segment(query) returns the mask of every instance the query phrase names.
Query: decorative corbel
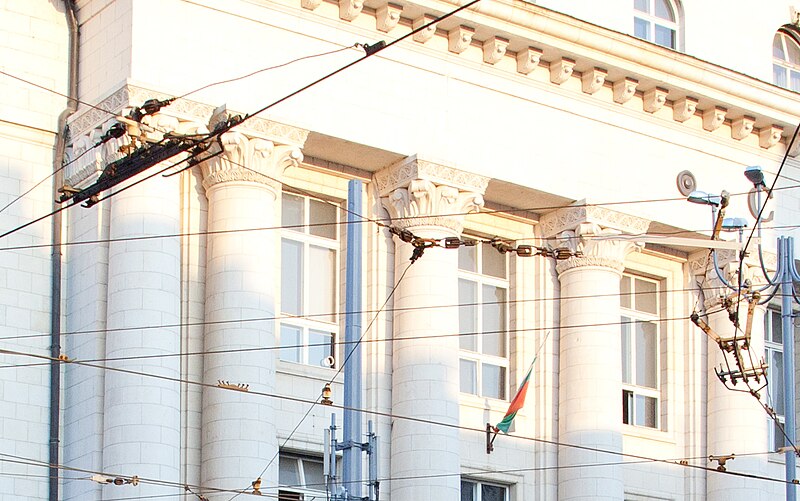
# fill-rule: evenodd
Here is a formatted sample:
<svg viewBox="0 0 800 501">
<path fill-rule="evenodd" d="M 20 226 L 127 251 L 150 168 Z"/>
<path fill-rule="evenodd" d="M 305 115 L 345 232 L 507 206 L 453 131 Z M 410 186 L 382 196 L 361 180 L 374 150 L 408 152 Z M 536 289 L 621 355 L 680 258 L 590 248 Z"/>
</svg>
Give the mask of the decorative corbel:
<svg viewBox="0 0 800 501">
<path fill-rule="evenodd" d="M 505 54 L 510 40 L 496 36 L 488 39 L 483 42 L 483 61 L 490 64 L 495 64 L 500 61 Z"/>
<path fill-rule="evenodd" d="M 301 6 L 306 9 L 310 10 L 314 10 L 321 5 L 322 1 L 323 0 L 301 0 Z"/>
<path fill-rule="evenodd" d="M 550 78 L 551 82 L 560 85 L 567 81 L 572 74 L 575 64 L 574 60 L 566 58 L 561 58 L 561 59 L 550 62 Z"/>
<path fill-rule="evenodd" d="M 539 65 L 540 59 L 542 55 L 542 50 L 532 47 L 531 46 L 516 53 L 517 69 L 518 72 L 527 75 L 536 69 Z"/>
<path fill-rule="evenodd" d="M 643 107 L 646 112 L 653 113 L 657 112 L 663 107 L 667 100 L 668 90 L 660 87 L 655 87 L 644 92 L 643 99 Z"/>
<path fill-rule="evenodd" d="M 593 94 L 599 90 L 603 85 L 607 76 L 607 71 L 596 67 L 581 74 L 582 89 L 584 93 Z"/>
<path fill-rule="evenodd" d="M 638 80 L 627 77 L 613 83 L 613 97 L 614 101 L 620 104 L 623 104 L 629 101 L 635 94 L 638 84 Z"/>
<path fill-rule="evenodd" d="M 363 8 L 363 0 L 339 0 L 339 17 L 344 20 L 351 21 L 355 19 L 361 12 Z"/>
<path fill-rule="evenodd" d="M 750 116 L 745 116 L 732 120 L 731 131 L 732 139 L 741 140 L 749 136 L 753 132 L 754 128 L 755 118 Z"/>
<path fill-rule="evenodd" d="M 761 147 L 767 149 L 772 147 L 776 145 L 780 140 L 782 136 L 783 127 L 774 124 L 769 127 L 765 127 L 759 130 L 759 143 Z"/>
<path fill-rule="evenodd" d="M 703 128 L 708 131 L 714 131 L 721 127 L 724 122 L 727 109 L 716 105 L 714 108 L 710 108 L 702 112 L 703 122 Z"/>
<path fill-rule="evenodd" d="M 388 3 L 378 8 L 376 12 L 376 27 L 379 31 L 388 32 L 396 27 L 400 19 L 403 8 L 401 5 L 390 3 Z"/>
<path fill-rule="evenodd" d="M 431 39 L 435 33 L 436 29 L 436 24 L 432 24 L 426 28 L 414 34 L 413 39 L 418 42 L 424 43 Z M 435 20 L 435 17 L 428 15 L 423 15 L 412 21 L 412 29 L 415 30 Z"/>
<path fill-rule="evenodd" d="M 472 40 L 474 29 L 461 25 L 448 32 L 448 51 L 456 53 L 461 53 L 468 48 Z"/>
<path fill-rule="evenodd" d="M 698 101 L 695 99 L 687 96 L 674 101 L 673 106 L 673 119 L 680 122 L 685 122 L 694 115 Z"/>
</svg>

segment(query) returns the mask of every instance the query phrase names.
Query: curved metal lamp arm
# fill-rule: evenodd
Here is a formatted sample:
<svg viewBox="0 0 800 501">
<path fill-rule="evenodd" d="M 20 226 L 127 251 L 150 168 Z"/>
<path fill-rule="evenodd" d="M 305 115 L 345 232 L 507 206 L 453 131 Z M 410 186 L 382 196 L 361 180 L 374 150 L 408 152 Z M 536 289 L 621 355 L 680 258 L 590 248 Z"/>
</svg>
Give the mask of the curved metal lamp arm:
<svg viewBox="0 0 800 501">
<path fill-rule="evenodd" d="M 780 289 L 776 284 L 773 288 L 771 293 L 760 300 L 758 304 L 762 305 L 770 303 L 777 294 Z"/>
<path fill-rule="evenodd" d="M 783 272 L 782 268 L 783 264 L 782 260 L 778 260 L 778 266 L 774 274 L 770 279 L 769 273 L 766 267 L 763 256 L 762 246 L 759 240 L 757 248 L 760 266 L 763 275 L 765 279 L 768 283 L 760 289 L 757 290 L 760 292 L 771 286 L 777 286 L 780 282 L 779 278 Z"/>
<path fill-rule="evenodd" d="M 791 275 L 793 281 L 800 281 L 800 274 L 796 268 L 794 262 L 794 240 L 787 237 L 787 245 L 786 243 L 787 251 L 787 261 L 789 264 L 789 271 Z"/>
<path fill-rule="evenodd" d="M 732 285 L 724 278 L 719 268 L 718 263 L 717 254 L 715 249 L 712 249 L 711 253 L 712 255 L 713 267 L 715 271 L 717 276 L 724 286 L 735 292 L 739 292 L 739 288 Z"/>
</svg>

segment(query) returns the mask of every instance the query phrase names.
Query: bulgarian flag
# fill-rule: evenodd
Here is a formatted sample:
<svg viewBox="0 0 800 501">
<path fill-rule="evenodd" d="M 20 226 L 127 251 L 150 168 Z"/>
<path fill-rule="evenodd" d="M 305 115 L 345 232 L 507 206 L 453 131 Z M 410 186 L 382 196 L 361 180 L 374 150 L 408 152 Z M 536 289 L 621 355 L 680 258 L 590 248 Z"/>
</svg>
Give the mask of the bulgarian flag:
<svg viewBox="0 0 800 501">
<path fill-rule="evenodd" d="M 508 431 L 517 413 L 524 405 L 525 400 L 533 368 L 539 353 L 551 332 L 548 331 L 544 339 L 538 349 L 525 376 L 522 381 L 516 394 L 511 402 L 505 415 L 501 421 L 495 425 L 494 430 L 496 434 L 501 431 L 505 434 L 508 434 Z"/>
<path fill-rule="evenodd" d="M 535 356 L 525 376 L 520 385 L 518 390 L 509 407 L 505 415 L 501 421 L 495 425 L 495 432 L 501 431 L 508 435 L 508 431 L 517 413 L 524 405 L 529 383 L 536 357 Z"/>
</svg>

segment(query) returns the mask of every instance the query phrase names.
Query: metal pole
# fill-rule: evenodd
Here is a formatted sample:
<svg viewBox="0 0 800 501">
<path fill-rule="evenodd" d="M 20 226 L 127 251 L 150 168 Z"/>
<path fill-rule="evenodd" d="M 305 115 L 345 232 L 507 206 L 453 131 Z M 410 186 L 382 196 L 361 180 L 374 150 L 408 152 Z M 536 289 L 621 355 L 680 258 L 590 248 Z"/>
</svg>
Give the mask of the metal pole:
<svg viewBox="0 0 800 501">
<path fill-rule="evenodd" d="M 782 299 L 781 308 L 784 375 L 784 404 L 785 422 L 784 427 L 788 443 L 784 445 L 791 446 L 796 444 L 795 419 L 795 399 L 794 376 L 795 365 L 794 356 L 794 331 L 792 323 L 792 277 L 791 272 L 794 258 L 790 254 L 790 237 L 780 237 L 778 246 L 779 258 L 783 260 L 783 271 L 780 279 Z M 796 501 L 796 486 L 792 483 L 796 475 L 796 452 L 793 448 L 785 453 L 786 495 L 786 501 Z"/>
<path fill-rule="evenodd" d="M 345 349 L 344 386 L 343 439 L 345 447 L 343 453 L 343 483 L 348 493 L 347 500 L 361 499 L 362 466 L 361 433 L 362 427 L 361 414 L 353 409 L 361 409 L 362 375 L 362 364 L 360 344 L 361 333 L 362 289 L 362 261 L 361 257 L 362 241 L 362 219 L 356 215 L 361 213 L 362 197 L 362 183 L 356 179 L 348 182 L 348 201 L 347 228 L 345 328 Z"/>
</svg>

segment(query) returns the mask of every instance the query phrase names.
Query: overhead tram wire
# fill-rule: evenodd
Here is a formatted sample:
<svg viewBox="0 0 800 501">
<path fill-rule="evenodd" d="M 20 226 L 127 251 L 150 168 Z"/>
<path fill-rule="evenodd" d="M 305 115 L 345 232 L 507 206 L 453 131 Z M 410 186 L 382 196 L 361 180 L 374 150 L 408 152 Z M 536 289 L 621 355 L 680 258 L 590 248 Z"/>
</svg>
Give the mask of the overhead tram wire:
<svg viewBox="0 0 800 501">
<path fill-rule="evenodd" d="M 313 223 L 306 225 L 291 225 L 209 231 L 186 232 L 158 235 L 150 235 L 66 242 L 60 245 L 67 246 L 89 245 L 103 243 L 150 240 L 159 239 L 258 231 L 270 231 L 303 227 L 339 226 L 351 224 L 347 222 L 334 222 L 332 223 Z M 444 216 L 511 214 L 519 212 L 534 212 L 546 210 L 555 210 L 576 207 L 571 205 L 544 206 L 515 209 L 484 210 L 479 212 L 466 212 L 442 214 Z M 589 204 L 585 207 L 601 207 L 626 204 L 657 203 L 671 201 L 685 201 L 685 197 L 678 198 L 649 199 Z M 706 229 L 686 229 L 669 232 L 634 234 L 625 237 L 633 238 L 637 236 L 672 236 L 684 234 L 689 235 L 704 231 Z M 23 250 L 52 247 L 52 244 L 27 245 L 0 247 L 0 251 Z M 800 228 L 800 224 L 761 227 L 765 229 L 785 229 L 792 230 Z M 371 219 L 361 215 L 366 221 L 388 226 L 384 221 L 392 221 L 387 218 Z M 590 235 L 579 237 L 586 240 L 599 239 L 608 239 L 608 237 Z M 539 239 L 536 237 L 512 240 L 518 242 Z M 800 186 L 777 188 L 775 191 L 800 188 Z M 413 220 L 422 216 L 411 216 L 403 219 Z M 43 218 L 50 217 L 55 213 L 44 216 Z M 731 195 L 747 195 L 745 193 Z"/>
<path fill-rule="evenodd" d="M 411 267 L 416 261 L 411 261 L 397 280 L 395 284 L 378 310 L 367 325 L 363 329 L 361 335 L 356 343 L 356 347 L 361 344 L 367 332 L 369 332 L 386 306 L 392 298 Z M 305 413 L 292 430 L 273 456 L 262 470 L 258 478 L 262 477 L 268 469 L 278 457 L 282 448 L 284 448 L 314 408 L 319 403 L 321 396 L 321 392 L 309 407 Z M 332 384 L 336 378 L 342 371 L 351 357 L 355 350 L 354 346 L 348 354 L 334 375 L 329 379 L 327 384 Z M 241 492 L 228 499 L 231 501 L 237 497 Z"/>
<path fill-rule="evenodd" d="M 332 343 L 304 343 L 306 344 L 285 345 L 269 347 L 245 348 L 165 354 L 126 356 L 92 359 L 72 359 L 65 353 L 68 358 L 64 363 L 71 363 L 76 361 L 90 363 L 158 359 L 188 356 L 187 357 L 222 354 L 279 351 L 283 349 L 298 348 L 329 347 Z M 635 324 L 635 320 L 614 322 L 568 325 L 557 327 L 552 326 L 509 329 L 498 331 L 486 331 L 458 332 L 433 335 L 404 337 L 403 340 L 430 339 L 460 337 L 468 338 L 489 335 L 545 332 L 557 329 L 578 329 L 585 328 L 619 326 Z M 0 369 L 11 368 L 21 368 L 47 366 L 48 362 L 20 364 L 8 364 L 0 367 Z M 662 318 L 658 322 L 679 322 L 688 321 L 687 317 Z M 390 339 L 373 339 L 361 341 L 362 344 L 376 344 L 393 341 Z M 332 346 L 339 347 L 346 347 L 357 344 L 356 342 L 336 341 Z M 327 382 L 332 383 L 334 379 L 326 379 Z M 338 371 L 333 377 L 338 377 Z M 133 328 L 124 330 L 138 330 Z M 1 342 L 7 338 L 0 338 Z M 393 311 L 388 309 L 383 312 Z"/>
<path fill-rule="evenodd" d="M 739 477 L 762 480 L 779 483 L 791 483 L 790 481 L 758 475 L 732 471 L 720 471 L 715 468 L 698 465 L 687 464 L 635 454 L 555 441 L 546 439 L 516 435 L 507 435 L 507 438 L 556 446 L 576 449 L 605 454 L 642 460 L 649 460 L 653 462 L 696 469 Z M 346 408 L 342 405 L 334 404 L 329 407 L 358 412 L 393 419 L 405 420 L 425 424 L 484 434 L 486 428 L 475 428 L 410 416 L 404 416 L 372 409 L 356 408 Z M 76 361 L 72 363 L 89 367 L 134 375 L 211 388 L 223 391 L 230 391 L 212 384 L 127 369 L 89 364 Z M 309 404 L 316 401 L 302 398 L 256 391 L 250 391 L 246 393 L 256 396 Z M 1 353 L 51 360 L 58 360 L 48 356 L 21 352 L 10 352 L 10 350 L 0 350 Z"/>
<path fill-rule="evenodd" d="M 61 332 L 62 336 L 75 336 L 93 334 L 106 334 L 119 332 L 204 326 L 209 325 L 222 325 L 271 321 L 312 319 L 321 317 L 342 316 L 350 313 L 355 314 L 374 314 L 379 310 L 362 310 L 355 312 L 332 312 L 314 313 L 302 315 L 284 315 L 264 317 L 255 317 L 210 321 L 183 322 L 168 324 L 144 325 L 106 329 L 91 329 Z M 583 295 L 573 296 L 565 296 L 557 298 L 544 297 L 525 299 L 448 304 L 441 304 L 426 306 L 399 308 L 389 308 L 382 310 L 386 312 L 402 312 L 449 308 L 456 308 L 468 306 L 493 305 L 515 305 L 519 304 L 553 302 L 562 300 L 583 299 L 602 297 L 633 297 L 652 293 L 644 291 L 631 291 L 624 293 L 618 293 L 587 296 Z M 0 337 L 0 341 L 13 341 L 46 337 L 50 335 L 45 333 L 14 336 Z M 694 288 L 684 288 L 680 289 L 663 289 L 662 293 L 673 293 L 696 292 Z M 609 324 L 586 324 L 571 327 L 583 327 L 597 325 L 617 325 L 617 322 Z M 680 320 L 686 317 L 676 317 L 668 320 Z M 546 327 L 555 329 L 556 327 Z"/>
</svg>

